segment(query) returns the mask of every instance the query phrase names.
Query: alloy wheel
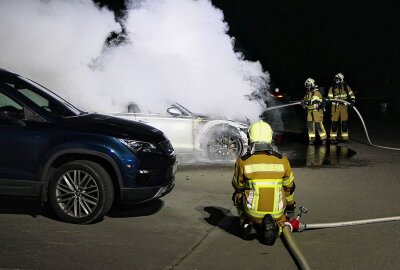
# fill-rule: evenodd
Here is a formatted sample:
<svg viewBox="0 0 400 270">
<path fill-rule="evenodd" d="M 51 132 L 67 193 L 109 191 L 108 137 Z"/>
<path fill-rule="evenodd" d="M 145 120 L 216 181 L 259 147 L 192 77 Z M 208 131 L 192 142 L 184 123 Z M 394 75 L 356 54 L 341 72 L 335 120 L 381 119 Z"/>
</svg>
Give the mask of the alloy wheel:
<svg viewBox="0 0 400 270">
<path fill-rule="evenodd" d="M 80 170 L 71 170 L 64 173 L 59 179 L 56 186 L 56 196 L 57 202 L 61 209 L 69 216 L 81 218 L 90 215 L 98 205 L 100 193 L 98 185 L 94 178 L 87 172 Z"/>
<path fill-rule="evenodd" d="M 221 134 L 213 139 L 210 143 L 209 146 L 209 152 L 212 158 L 215 158 L 223 160 L 230 160 L 235 159 L 240 156 L 242 150 L 242 146 L 241 142 L 239 138 L 233 134 Z"/>
</svg>

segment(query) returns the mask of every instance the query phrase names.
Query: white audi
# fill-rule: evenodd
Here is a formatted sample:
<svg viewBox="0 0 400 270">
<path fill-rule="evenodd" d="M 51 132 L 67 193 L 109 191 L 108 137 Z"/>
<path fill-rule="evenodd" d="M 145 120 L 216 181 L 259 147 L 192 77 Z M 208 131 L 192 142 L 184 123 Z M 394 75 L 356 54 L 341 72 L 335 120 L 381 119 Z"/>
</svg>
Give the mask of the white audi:
<svg viewBox="0 0 400 270">
<path fill-rule="evenodd" d="M 128 108 L 128 113 L 114 113 L 111 115 L 145 123 L 158 129 L 164 132 L 172 144 L 177 154 L 181 154 L 201 151 L 202 155 L 206 158 L 212 160 L 234 160 L 246 151 L 248 144 L 247 133 L 248 125 L 246 124 L 230 120 L 218 119 L 200 115 L 194 113 L 178 103 L 175 103 L 167 109 L 165 114 L 149 114 L 141 113 L 136 104 L 130 104 Z"/>
</svg>

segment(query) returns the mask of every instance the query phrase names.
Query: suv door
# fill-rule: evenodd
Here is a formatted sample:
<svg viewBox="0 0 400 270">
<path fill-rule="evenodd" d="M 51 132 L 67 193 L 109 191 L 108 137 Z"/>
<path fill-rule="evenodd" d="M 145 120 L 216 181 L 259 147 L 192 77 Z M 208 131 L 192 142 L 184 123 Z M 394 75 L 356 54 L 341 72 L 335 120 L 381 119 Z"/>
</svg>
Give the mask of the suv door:
<svg viewBox="0 0 400 270">
<path fill-rule="evenodd" d="M 35 127 L 24 121 L 25 117 L 24 106 L 15 100 L 0 89 L 0 194 L 7 195 L 32 195 L 39 192 L 38 187 L 37 171 L 38 165 L 37 149 L 38 145 L 38 135 Z"/>
</svg>

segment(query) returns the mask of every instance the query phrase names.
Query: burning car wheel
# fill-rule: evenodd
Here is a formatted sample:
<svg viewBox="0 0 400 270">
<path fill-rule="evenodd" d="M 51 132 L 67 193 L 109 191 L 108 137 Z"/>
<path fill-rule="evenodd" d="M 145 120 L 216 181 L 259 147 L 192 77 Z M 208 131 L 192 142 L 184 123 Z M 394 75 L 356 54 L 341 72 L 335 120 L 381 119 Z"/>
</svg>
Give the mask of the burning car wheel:
<svg viewBox="0 0 400 270">
<path fill-rule="evenodd" d="M 207 141 L 204 145 L 205 148 L 204 151 L 206 154 L 208 159 L 213 160 L 234 160 L 240 156 L 243 150 L 243 143 L 241 138 L 239 134 L 235 130 L 229 129 L 214 129 L 207 137 Z"/>
<path fill-rule="evenodd" d="M 90 161 L 82 160 L 67 163 L 60 167 L 54 174 L 49 184 L 49 202 L 54 211 L 62 220 L 73 223 L 89 223 L 101 218 L 107 213 L 111 206 L 113 201 L 113 188 L 111 179 L 105 169 L 98 164 Z"/>
</svg>

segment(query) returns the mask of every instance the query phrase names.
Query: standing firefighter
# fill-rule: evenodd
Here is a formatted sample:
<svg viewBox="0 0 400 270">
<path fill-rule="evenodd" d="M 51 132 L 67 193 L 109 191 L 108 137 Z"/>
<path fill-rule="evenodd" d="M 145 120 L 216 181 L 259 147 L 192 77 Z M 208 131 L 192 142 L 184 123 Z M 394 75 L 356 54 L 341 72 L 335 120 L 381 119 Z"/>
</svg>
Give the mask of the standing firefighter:
<svg viewBox="0 0 400 270">
<path fill-rule="evenodd" d="M 338 138 L 338 131 L 340 132 L 342 141 L 347 141 L 349 137 L 348 130 L 348 111 L 347 104 L 335 101 L 332 101 L 331 112 L 331 122 L 330 141 L 335 143 L 341 138 Z M 337 99 L 350 102 L 351 106 L 353 106 L 355 101 L 355 96 L 351 88 L 344 82 L 344 78 L 343 74 L 339 73 L 334 76 L 334 85 L 329 88 L 328 95 L 328 99 Z"/>
<path fill-rule="evenodd" d="M 323 115 L 322 100 L 322 96 L 319 90 L 317 85 L 315 85 L 315 80 L 309 77 L 305 82 L 306 94 L 303 100 L 303 107 L 307 109 L 307 125 L 309 140 L 309 144 L 314 144 L 315 142 L 317 131 L 319 135 L 322 143 L 322 144 L 326 144 L 326 140 L 327 136 L 323 123 Z"/>
<path fill-rule="evenodd" d="M 243 238 L 250 239 L 254 237 L 258 229 L 262 240 L 268 245 L 273 245 L 282 232 L 282 228 L 286 220 L 285 209 L 288 215 L 294 214 L 295 204 L 294 194 L 295 186 L 293 173 L 287 158 L 278 152 L 275 146 L 272 146 L 272 130 L 269 124 L 260 120 L 250 126 L 248 132 L 250 144 L 248 153 L 236 160 L 235 171 L 232 182 L 235 191 L 232 197 L 239 214 L 241 227 L 243 228 Z"/>
</svg>

